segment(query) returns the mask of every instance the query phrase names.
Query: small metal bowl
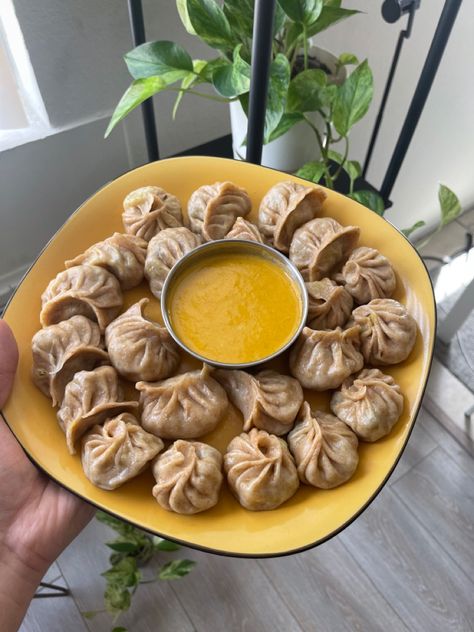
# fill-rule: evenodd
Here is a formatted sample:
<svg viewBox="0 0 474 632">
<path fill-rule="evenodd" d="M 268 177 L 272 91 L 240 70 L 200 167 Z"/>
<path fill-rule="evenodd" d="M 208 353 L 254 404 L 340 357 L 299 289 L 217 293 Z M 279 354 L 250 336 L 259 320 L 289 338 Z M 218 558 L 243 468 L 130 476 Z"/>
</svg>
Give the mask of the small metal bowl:
<svg viewBox="0 0 474 632">
<path fill-rule="evenodd" d="M 175 264 L 169 273 L 163 286 L 161 298 L 161 309 L 164 322 L 171 335 L 180 347 L 191 355 L 205 363 L 218 367 L 232 369 L 240 369 L 258 365 L 277 357 L 291 346 L 301 332 L 307 319 L 308 303 L 307 291 L 301 274 L 291 261 L 284 255 L 271 247 L 257 242 L 234 239 L 223 239 L 205 243 L 188 253 Z M 245 363 L 225 363 L 207 358 L 189 348 L 179 337 L 172 326 L 169 315 L 168 297 L 176 279 L 181 272 L 204 258 L 224 252 L 231 254 L 257 254 L 282 266 L 292 279 L 299 290 L 302 308 L 301 319 L 298 327 L 291 339 L 282 347 L 272 354 L 260 359 Z"/>
</svg>

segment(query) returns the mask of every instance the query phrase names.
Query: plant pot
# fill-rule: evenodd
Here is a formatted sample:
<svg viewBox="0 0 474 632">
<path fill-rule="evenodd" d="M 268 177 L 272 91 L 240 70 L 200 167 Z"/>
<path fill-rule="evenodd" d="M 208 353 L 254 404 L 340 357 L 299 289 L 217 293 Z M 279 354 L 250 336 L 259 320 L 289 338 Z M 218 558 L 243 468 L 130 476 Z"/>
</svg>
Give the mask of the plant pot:
<svg viewBox="0 0 474 632">
<path fill-rule="evenodd" d="M 306 162 L 320 159 L 320 153 L 314 134 L 306 123 L 302 122 L 295 125 L 286 133 L 277 139 L 263 146 L 261 164 L 281 171 L 294 172 Z M 238 100 L 230 104 L 230 111 L 234 158 L 245 160 L 246 147 L 243 143 L 247 133 L 247 118 Z M 309 49 L 309 56 L 316 59 L 331 71 L 327 78 L 330 83 L 340 84 L 344 81 L 346 74 L 344 67 L 337 69 L 337 58 L 327 51 L 314 46 Z M 324 138 L 324 123 L 319 113 L 309 113 L 308 116 Z"/>
</svg>

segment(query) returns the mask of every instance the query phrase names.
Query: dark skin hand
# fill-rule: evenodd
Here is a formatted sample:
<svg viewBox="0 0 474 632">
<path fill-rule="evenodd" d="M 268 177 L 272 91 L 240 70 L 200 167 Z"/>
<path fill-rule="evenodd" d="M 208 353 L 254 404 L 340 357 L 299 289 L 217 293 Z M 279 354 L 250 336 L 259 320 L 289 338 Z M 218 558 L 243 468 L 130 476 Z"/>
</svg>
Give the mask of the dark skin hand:
<svg viewBox="0 0 474 632">
<path fill-rule="evenodd" d="M 29 460 L 0 415 L 0 631 L 7 632 L 17 630 L 40 580 L 48 568 L 66 546 L 74 539 L 90 520 L 95 512 L 93 508 L 59 486 L 38 470 Z M 18 351 L 13 335 L 4 321 L 0 320 L 0 410 L 6 402 L 12 387 L 18 361 Z"/>
</svg>

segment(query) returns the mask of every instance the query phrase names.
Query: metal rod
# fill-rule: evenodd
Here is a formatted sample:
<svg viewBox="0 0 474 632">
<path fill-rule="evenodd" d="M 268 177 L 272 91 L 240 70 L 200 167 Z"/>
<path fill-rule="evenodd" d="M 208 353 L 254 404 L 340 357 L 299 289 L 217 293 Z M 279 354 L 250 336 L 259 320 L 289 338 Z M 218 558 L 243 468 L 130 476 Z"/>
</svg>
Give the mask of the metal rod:
<svg viewBox="0 0 474 632">
<path fill-rule="evenodd" d="M 270 74 L 271 57 L 272 53 L 273 27 L 276 0 L 255 0 L 252 49 L 251 60 L 251 72 L 249 100 L 246 160 L 260 165 L 263 146 L 266 108 Z"/>
<path fill-rule="evenodd" d="M 62 597 L 71 595 L 69 588 L 50 583 L 44 582 L 40 582 L 39 586 L 50 589 L 51 592 L 38 592 L 34 595 L 33 599 L 47 598 Z"/>
<path fill-rule="evenodd" d="M 429 93 L 461 4 L 463 0 L 446 0 L 426 59 L 401 132 L 382 184 L 380 192 L 384 200 L 388 200 L 419 120 Z"/>
<path fill-rule="evenodd" d="M 159 152 L 157 132 L 152 99 L 151 97 L 141 104 L 148 158 L 149 162 L 155 161 L 159 159 Z M 141 0 L 128 0 L 129 17 L 132 34 L 133 43 L 135 47 L 144 43 L 146 38 L 142 4 Z"/>
</svg>

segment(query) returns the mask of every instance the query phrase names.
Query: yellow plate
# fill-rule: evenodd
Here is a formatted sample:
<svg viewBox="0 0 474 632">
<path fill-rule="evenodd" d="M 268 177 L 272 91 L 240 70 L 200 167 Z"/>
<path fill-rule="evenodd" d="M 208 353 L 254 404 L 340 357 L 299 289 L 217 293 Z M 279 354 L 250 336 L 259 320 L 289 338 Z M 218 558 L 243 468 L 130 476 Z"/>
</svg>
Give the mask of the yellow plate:
<svg viewBox="0 0 474 632">
<path fill-rule="evenodd" d="M 8 424 L 32 460 L 51 477 L 65 487 L 97 506 L 147 530 L 194 547 L 229 555 L 252 556 L 274 556 L 299 551 L 319 544 L 337 533 L 357 517 L 381 489 L 400 458 L 415 421 L 428 376 L 433 350 L 436 316 L 432 287 L 426 270 L 419 256 L 408 240 L 389 223 L 361 205 L 330 190 L 323 212 L 344 224 L 358 225 L 361 229 L 361 244 L 375 247 L 390 259 L 397 273 L 398 285 L 395 298 L 405 304 L 416 320 L 419 330 L 416 345 L 407 361 L 387 370 L 400 385 L 405 397 L 404 413 L 389 436 L 373 444 L 361 444 L 359 466 L 354 477 L 347 483 L 333 490 L 322 490 L 301 486 L 296 495 L 277 510 L 266 512 L 250 512 L 242 508 L 225 488 L 216 508 L 195 516 L 183 516 L 167 512 L 157 504 L 151 494 L 153 479 L 150 470 L 115 491 L 104 491 L 93 486 L 83 474 L 79 457 L 68 455 L 64 436 L 57 422 L 50 401 L 35 388 L 30 379 L 31 360 L 30 340 L 39 327 L 40 296 L 47 284 L 63 267 L 63 263 L 114 232 L 123 230 L 121 220 L 122 200 L 129 191 L 145 185 L 158 185 L 179 197 L 184 209 L 192 192 L 202 184 L 230 180 L 247 189 L 252 200 L 254 220 L 262 196 L 272 186 L 283 179 L 309 183 L 283 173 L 243 162 L 210 157 L 185 157 L 160 161 L 135 169 L 103 187 L 80 207 L 52 239 L 25 277 L 8 305 L 4 317 L 12 328 L 19 345 L 20 361 L 12 395 L 3 412 Z M 224 451 L 227 442 L 242 428 L 241 416 L 230 405 L 228 417 L 213 434 L 203 438 Z M 161 321 L 159 305 L 144 285 L 126 293 L 127 306 L 145 294 L 153 300 L 147 314 Z M 307 392 L 306 396 L 312 405 L 328 411 L 328 395 Z M 180 370 L 198 366 L 197 360 L 186 358 Z M 283 359 L 273 365 L 287 373 Z"/>
</svg>

